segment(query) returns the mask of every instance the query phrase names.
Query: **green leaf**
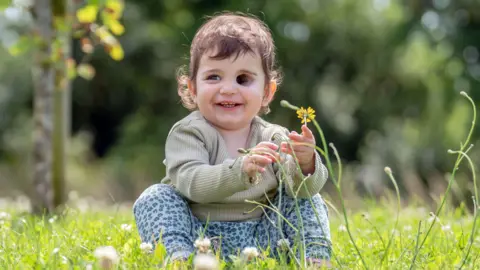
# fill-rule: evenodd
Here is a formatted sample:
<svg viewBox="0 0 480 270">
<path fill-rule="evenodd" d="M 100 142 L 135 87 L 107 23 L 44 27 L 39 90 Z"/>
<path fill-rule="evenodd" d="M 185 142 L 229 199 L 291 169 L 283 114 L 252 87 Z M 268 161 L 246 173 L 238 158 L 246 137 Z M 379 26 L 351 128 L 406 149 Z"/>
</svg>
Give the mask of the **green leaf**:
<svg viewBox="0 0 480 270">
<path fill-rule="evenodd" d="M 17 56 L 27 52 L 28 51 L 33 47 L 33 43 L 31 38 L 24 36 L 23 36 L 13 45 L 8 48 L 8 52 L 13 56 Z"/>
<path fill-rule="evenodd" d="M 10 1 L 8 0 L 0 0 L 0 11 L 2 11 L 8 7 L 9 7 L 10 3 Z"/>
</svg>

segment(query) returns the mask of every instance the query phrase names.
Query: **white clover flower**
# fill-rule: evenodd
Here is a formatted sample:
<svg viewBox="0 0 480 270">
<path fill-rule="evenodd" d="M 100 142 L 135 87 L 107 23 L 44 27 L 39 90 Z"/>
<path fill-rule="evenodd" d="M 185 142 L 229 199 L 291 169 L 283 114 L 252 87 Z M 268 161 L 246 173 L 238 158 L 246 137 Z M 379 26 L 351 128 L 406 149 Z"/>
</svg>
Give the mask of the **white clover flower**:
<svg viewBox="0 0 480 270">
<path fill-rule="evenodd" d="M 277 245 L 279 249 L 283 251 L 288 250 L 289 246 L 290 248 L 290 243 L 288 239 L 281 239 L 277 241 Z"/>
<path fill-rule="evenodd" d="M 113 266 L 119 262 L 119 257 L 114 247 L 110 246 L 101 246 L 103 247 L 98 247 L 94 252 L 94 256 L 98 258 L 102 269 L 111 269 Z"/>
<path fill-rule="evenodd" d="M 338 227 L 338 231 L 343 231 L 341 232 L 347 231 L 347 229 L 345 225 L 343 224 L 342 224 Z"/>
<path fill-rule="evenodd" d="M 147 253 L 151 251 L 152 251 L 153 247 L 154 246 L 150 243 L 144 243 L 146 242 L 140 244 L 140 250 L 141 248 L 142 252 Z"/>
<path fill-rule="evenodd" d="M 219 269 L 219 263 L 216 258 L 216 257 L 210 254 L 203 254 L 201 253 L 196 255 L 193 261 L 194 269 L 197 270 L 215 270 Z"/>
<path fill-rule="evenodd" d="M 128 232 L 130 232 L 132 229 L 132 225 L 128 224 L 122 224 L 121 227 L 122 230 Z"/>
<path fill-rule="evenodd" d="M 194 245 L 198 250 L 199 253 L 208 253 L 209 250 L 211 245 L 211 242 L 209 238 L 205 237 L 206 238 L 200 239 L 200 238 L 196 240 L 195 241 Z"/>
<path fill-rule="evenodd" d="M 249 261 L 259 256 L 259 253 L 256 247 L 246 247 L 242 252 L 242 254 L 247 261 Z"/>
</svg>

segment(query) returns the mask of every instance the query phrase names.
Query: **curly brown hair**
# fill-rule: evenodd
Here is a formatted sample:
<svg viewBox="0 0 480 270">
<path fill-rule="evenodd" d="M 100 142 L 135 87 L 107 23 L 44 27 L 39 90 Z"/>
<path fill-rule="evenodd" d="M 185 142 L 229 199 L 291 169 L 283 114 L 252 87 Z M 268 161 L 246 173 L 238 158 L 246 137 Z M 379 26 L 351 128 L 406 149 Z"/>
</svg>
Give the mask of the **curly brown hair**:
<svg viewBox="0 0 480 270">
<path fill-rule="evenodd" d="M 211 58 L 220 60 L 228 58 L 234 55 L 235 57 L 248 52 L 258 53 L 262 58 L 262 65 L 265 75 L 265 88 L 269 85 L 272 80 L 280 85 L 280 75 L 279 71 L 275 69 L 275 48 L 271 33 L 266 24 L 254 16 L 238 12 L 224 12 L 210 17 L 200 28 L 195 35 L 190 48 L 190 60 L 187 76 L 185 67 L 180 68 L 177 78 L 178 84 L 178 93 L 181 98 L 183 106 L 190 110 L 196 110 L 197 106 L 189 89 L 187 84 L 189 80 L 194 84 L 197 74 L 200 60 L 203 54 L 210 49 L 215 48 L 217 53 Z M 262 106 L 258 114 L 265 114 L 270 111 L 269 106 Z M 271 94 L 268 90 L 267 94 Z"/>
</svg>

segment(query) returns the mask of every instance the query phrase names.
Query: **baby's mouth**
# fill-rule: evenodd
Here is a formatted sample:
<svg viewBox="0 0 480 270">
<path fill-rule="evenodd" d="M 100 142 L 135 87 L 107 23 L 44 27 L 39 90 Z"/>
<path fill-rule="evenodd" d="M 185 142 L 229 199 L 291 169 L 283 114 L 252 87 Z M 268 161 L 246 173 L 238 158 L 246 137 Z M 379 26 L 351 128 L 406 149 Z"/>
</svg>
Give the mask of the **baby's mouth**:
<svg viewBox="0 0 480 270">
<path fill-rule="evenodd" d="M 221 103 L 217 103 L 216 105 L 221 106 L 227 108 L 231 108 L 242 105 L 243 104 L 231 102 L 219 102 Z"/>
</svg>

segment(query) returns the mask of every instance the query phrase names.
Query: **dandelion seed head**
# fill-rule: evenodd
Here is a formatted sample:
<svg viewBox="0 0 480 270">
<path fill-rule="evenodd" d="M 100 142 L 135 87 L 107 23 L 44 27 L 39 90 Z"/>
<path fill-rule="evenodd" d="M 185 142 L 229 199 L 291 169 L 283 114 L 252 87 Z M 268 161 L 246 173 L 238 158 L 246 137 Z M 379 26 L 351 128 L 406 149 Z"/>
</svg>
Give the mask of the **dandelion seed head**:
<svg viewBox="0 0 480 270">
<path fill-rule="evenodd" d="M 249 261 L 259 256 L 259 253 L 256 247 L 247 247 L 243 249 L 242 254 L 247 261 Z"/>
<path fill-rule="evenodd" d="M 201 239 L 200 238 L 195 240 L 194 247 L 196 247 L 197 248 L 199 253 L 208 253 L 209 249 L 210 251 L 211 242 L 209 238 L 206 237 Z"/>
<path fill-rule="evenodd" d="M 144 243 L 146 242 L 140 244 L 140 249 L 143 251 L 141 252 L 147 253 L 152 251 L 153 247 L 154 246 L 150 243 Z"/>
<path fill-rule="evenodd" d="M 194 269 L 197 270 L 214 270 L 219 269 L 219 263 L 215 257 L 216 256 L 214 256 L 210 254 L 202 254 L 202 253 L 196 255 L 193 261 Z"/>
<path fill-rule="evenodd" d="M 110 269 L 116 264 L 119 262 L 119 257 L 117 252 L 114 247 L 110 246 L 101 246 L 103 247 L 98 247 L 94 252 L 94 256 L 98 259 L 99 259 L 100 264 L 103 269 Z"/>
<path fill-rule="evenodd" d="M 288 249 L 290 246 L 290 241 L 287 239 L 281 239 L 277 241 L 277 245 L 279 249 L 283 251 L 288 250 Z"/>
<path fill-rule="evenodd" d="M 132 225 L 128 224 L 122 224 L 121 227 L 122 230 L 128 232 L 130 232 L 132 229 Z"/>
</svg>

